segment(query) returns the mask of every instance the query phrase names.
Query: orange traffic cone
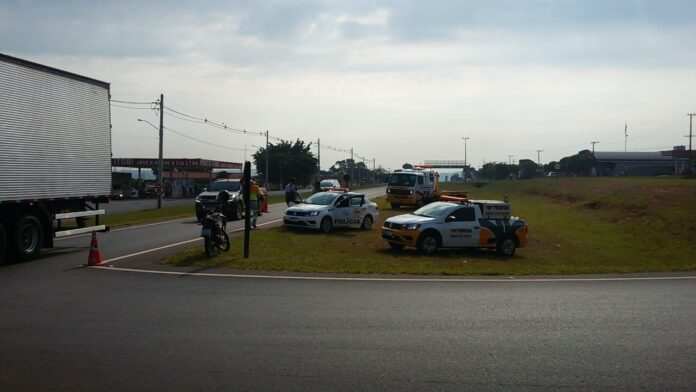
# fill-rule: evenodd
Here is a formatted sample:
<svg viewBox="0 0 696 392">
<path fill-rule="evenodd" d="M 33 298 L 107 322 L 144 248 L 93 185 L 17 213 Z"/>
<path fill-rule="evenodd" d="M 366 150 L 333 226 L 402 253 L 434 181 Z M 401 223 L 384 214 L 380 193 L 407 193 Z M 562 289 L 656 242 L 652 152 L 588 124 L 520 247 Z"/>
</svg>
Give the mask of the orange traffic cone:
<svg viewBox="0 0 696 392">
<path fill-rule="evenodd" d="M 268 197 L 267 195 L 263 195 L 265 196 L 263 197 L 260 209 L 260 212 L 267 213 L 268 213 Z"/>
<path fill-rule="evenodd" d="M 105 264 L 102 260 L 98 244 L 96 233 L 95 231 L 92 231 L 92 235 L 88 260 L 87 266 L 97 266 Z"/>
</svg>

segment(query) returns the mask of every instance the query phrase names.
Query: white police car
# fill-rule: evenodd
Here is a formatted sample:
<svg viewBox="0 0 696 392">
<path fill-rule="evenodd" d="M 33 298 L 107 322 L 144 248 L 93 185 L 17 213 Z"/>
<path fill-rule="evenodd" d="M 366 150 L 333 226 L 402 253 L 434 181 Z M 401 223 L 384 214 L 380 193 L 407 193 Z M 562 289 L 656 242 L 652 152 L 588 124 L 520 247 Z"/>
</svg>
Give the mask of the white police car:
<svg viewBox="0 0 696 392">
<path fill-rule="evenodd" d="M 372 202 L 363 194 L 351 192 L 343 192 L 332 191 L 317 193 L 311 196 L 302 203 L 288 208 L 285 213 L 283 220 L 284 224 L 289 227 L 298 227 L 314 229 L 318 229 L 324 232 L 329 232 L 335 227 L 358 227 L 365 230 L 371 229 L 374 221 L 379 215 L 377 204 Z"/>
</svg>

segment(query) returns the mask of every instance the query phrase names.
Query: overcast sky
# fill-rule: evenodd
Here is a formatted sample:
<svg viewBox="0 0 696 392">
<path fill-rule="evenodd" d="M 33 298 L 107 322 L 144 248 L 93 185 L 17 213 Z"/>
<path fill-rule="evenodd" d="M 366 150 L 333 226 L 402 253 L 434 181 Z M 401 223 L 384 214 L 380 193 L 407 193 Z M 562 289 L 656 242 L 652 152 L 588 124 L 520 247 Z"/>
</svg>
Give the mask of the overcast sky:
<svg viewBox="0 0 696 392">
<path fill-rule="evenodd" d="M 540 149 L 543 163 L 573 154 L 599 140 L 597 151 L 624 151 L 624 123 L 628 124 L 628 151 L 654 151 L 688 143 L 688 112 L 696 112 L 696 1 L 382 1 L 240 1 L 236 2 L 200 1 L 189 3 L 166 1 L 4 1 L 0 2 L 0 52 L 110 82 L 113 100 L 152 102 L 164 93 L 166 107 L 249 131 L 270 131 L 271 136 L 309 141 L 338 149 L 354 148 L 355 154 L 388 168 L 435 159 L 464 160 L 464 137 L 469 137 L 467 160 L 475 166 L 492 161 L 535 159 Z M 165 132 L 165 157 L 198 157 L 240 162 L 266 140 L 262 137 L 242 135 L 165 116 L 165 127 L 223 148 L 195 141 L 171 132 Z M 114 157 L 156 157 L 158 132 L 136 118 L 157 122 L 155 111 L 112 107 Z M 321 148 L 322 169 L 350 154 Z"/>
</svg>

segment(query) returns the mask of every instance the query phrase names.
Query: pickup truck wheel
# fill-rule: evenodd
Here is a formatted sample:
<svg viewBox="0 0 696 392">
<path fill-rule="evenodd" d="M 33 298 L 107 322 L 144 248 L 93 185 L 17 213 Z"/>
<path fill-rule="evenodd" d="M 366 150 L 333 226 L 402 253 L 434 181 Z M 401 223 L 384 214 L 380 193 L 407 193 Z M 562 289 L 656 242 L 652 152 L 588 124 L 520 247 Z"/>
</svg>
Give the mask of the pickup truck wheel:
<svg viewBox="0 0 696 392">
<path fill-rule="evenodd" d="M 392 242 L 388 242 L 389 245 L 392 249 L 399 250 L 403 249 L 405 246 L 405 245 L 398 243 Z"/>
<path fill-rule="evenodd" d="M 3 264 L 6 251 L 7 247 L 7 233 L 1 221 L 0 224 L 0 264 Z"/>
<path fill-rule="evenodd" d="M 39 219 L 32 215 L 26 215 L 18 220 L 16 227 L 16 236 L 13 240 L 13 249 L 20 260 L 27 260 L 37 255 L 42 248 L 43 244 L 43 231 Z"/>
<path fill-rule="evenodd" d="M 437 250 L 438 246 L 438 238 L 433 234 L 429 233 L 425 233 L 421 235 L 418 241 L 417 247 L 420 252 L 425 255 L 431 255 Z"/>
<path fill-rule="evenodd" d="M 332 220 L 330 217 L 326 217 L 322 219 L 320 226 L 321 231 L 325 233 L 329 233 L 332 229 L 333 223 L 332 224 Z"/>
<path fill-rule="evenodd" d="M 511 237 L 506 237 L 497 243 L 497 247 L 496 247 L 498 254 L 499 254 L 505 257 L 511 257 L 515 254 L 516 248 L 516 244 L 515 240 Z"/>
<path fill-rule="evenodd" d="M 393 209 L 398 209 L 400 208 L 400 204 L 398 203 L 391 203 L 392 210 Z"/>
<path fill-rule="evenodd" d="M 367 215 L 364 219 L 361 226 L 361 229 L 365 230 L 369 230 L 372 228 L 373 222 L 373 218 L 369 215 Z"/>
</svg>

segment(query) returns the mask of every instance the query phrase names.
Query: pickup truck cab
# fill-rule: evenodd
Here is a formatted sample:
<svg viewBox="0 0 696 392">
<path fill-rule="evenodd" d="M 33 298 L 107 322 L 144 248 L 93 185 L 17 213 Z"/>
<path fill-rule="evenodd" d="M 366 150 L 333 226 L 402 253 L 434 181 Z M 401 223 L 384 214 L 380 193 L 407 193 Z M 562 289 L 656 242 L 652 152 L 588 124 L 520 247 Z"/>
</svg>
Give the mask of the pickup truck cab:
<svg viewBox="0 0 696 392">
<path fill-rule="evenodd" d="M 527 225 L 525 221 L 516 217 L 511 217 L 509 203 L 489 200 L 470 200 L 465 202 L 433 202 L 409 214 L 398 215 L 387 219 L 381 229 L 381 235 L 393 249 L 402 249 L 407 246 L 416 248 L 425 255 L 433 254 L 438 248 L 462 248 L 466 247 L 483 248 L 495 248 L 499 254 L 508 257 L 513 256 L 517 248 L 527 246 Z"/>
</svg>

